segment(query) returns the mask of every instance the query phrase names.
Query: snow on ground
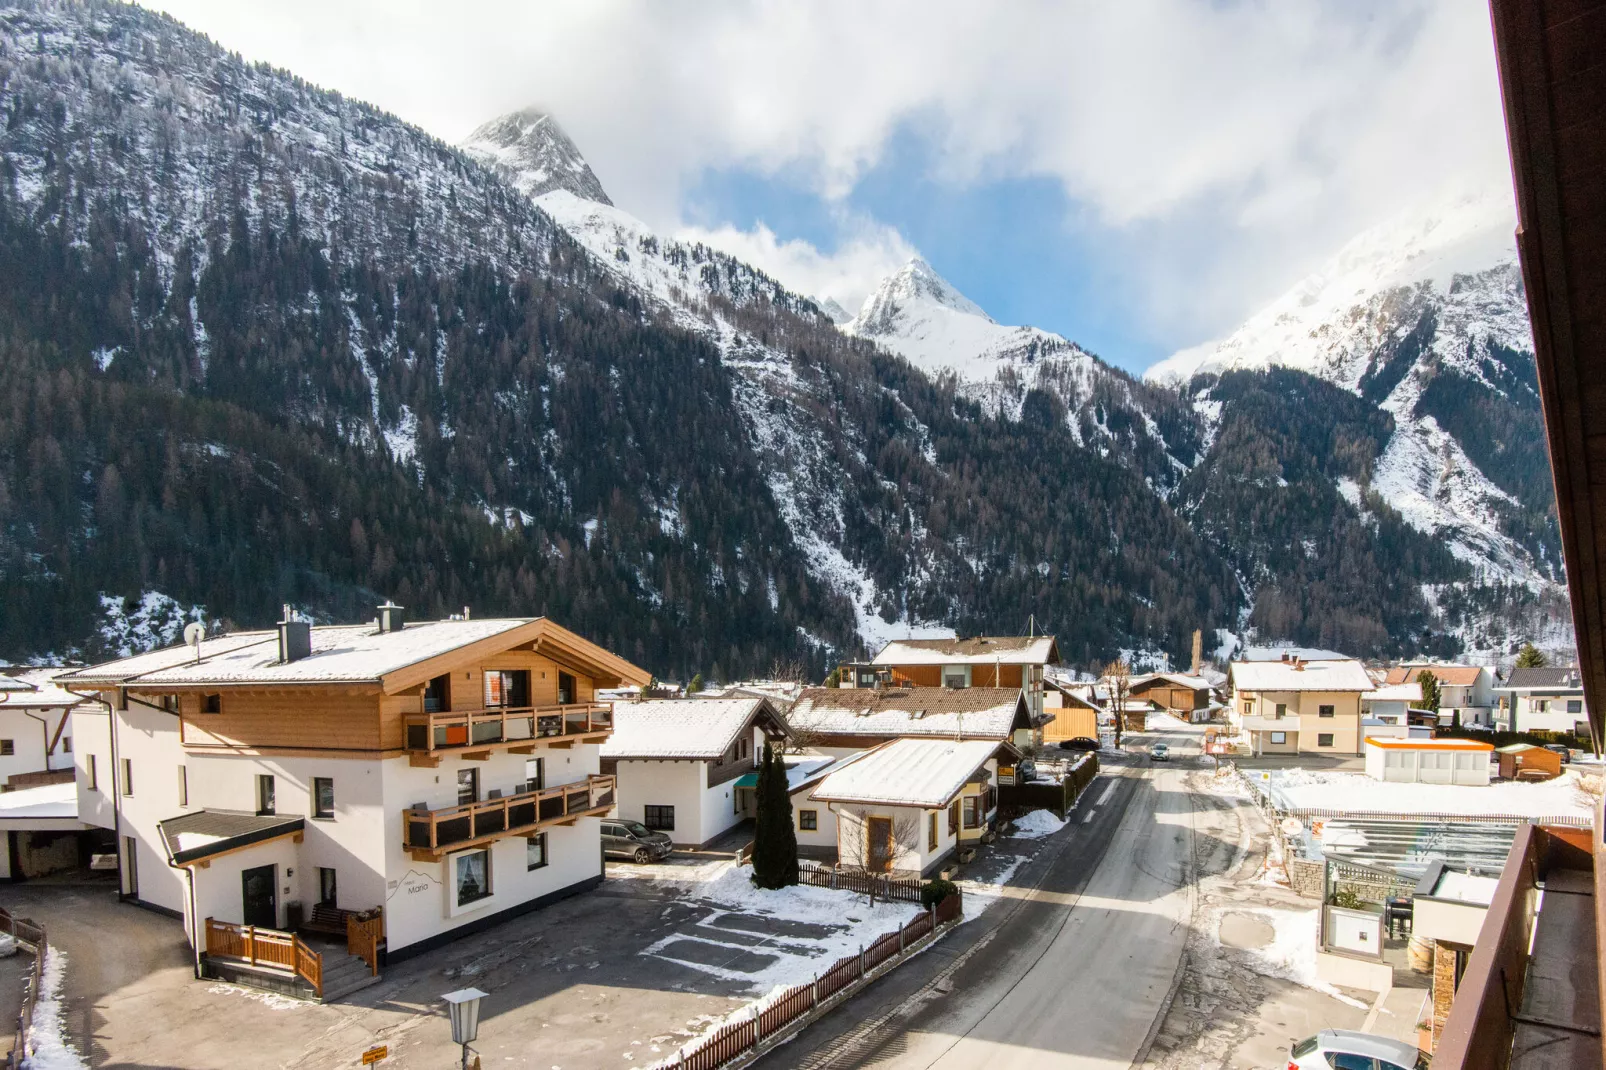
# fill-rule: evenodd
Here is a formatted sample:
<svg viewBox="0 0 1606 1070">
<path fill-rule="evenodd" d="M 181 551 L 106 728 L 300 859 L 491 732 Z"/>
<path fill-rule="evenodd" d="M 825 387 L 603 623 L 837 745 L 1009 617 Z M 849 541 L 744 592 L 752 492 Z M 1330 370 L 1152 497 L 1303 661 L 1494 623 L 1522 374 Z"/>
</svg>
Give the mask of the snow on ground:
<svg viewBox="0 0 1606 1070">
<path fill-rule="evenodd" d="M 1483 786 L 1442 785 L 1383 782 L 1359 773 L 1312 771 L 1297 768 L 1273 773 L 1268 789 L 1272 798 L 1281 808 L 1330 810 L 1360 813 L 1448 814 L 1469 816 L 1510 814 L 1533 817 L 1589 817 L 1592 809 L 1577 789 L 1578 773 L 1573 771 L 1543 783 L 1501 782 Z"/>
<path fill-rule="evenodd" d="M 711 911 L 694 925 L 683 926 L 640 952 L 730 981 L 747 985 L 754 995 L 763 995 L 808 980 L 841 959 L 908 923 L 920 907 L 915 903 L 878 901 L 872 908 L 866 895 L 802 885 L 774 890 L 759 889 L 751 883 L 751 869 L 727 860 L 704 867 L 631 867 L 642 870 L 685 869 L 691 878 L 655 877 L 651 879 L 676 882 L 685 895 Z M 719 918 L 732 914 L 767 918 L 814 927 L 818 931 L 805 935 L 791 932 L 756 943 L 731 939 L 735 935 L 715 925 Z M 774 961 L 755 970 L 741 970 L 675 956 L 676 945 L 689 941 L 709 947 L 729 949 L 731 960 L 753 961 L 757 957 L 773 957 Z"/>
<path fill-rule="evenodd" d="M 1343 994 L 1332 985 L 1318 978 L 1316 968 L 1319 910 L 1296 911 L 1248 907 L 1233 905 L 1216 909 L 1210 923 L 1210 931 L 1218 946 L 1224 946 L 1219 935 L 1222 916 L 1229 913 L 1257 917 L 1269 924 L 1275 932 L 1271 942 L 1263 947 L 1241 949 L 1249 956 L 1255 971 L 1291 981 L 1362 1009 L 1367 1008 L 1367 1004 Z"/>
<path fill-rule="evenodd" d="M 962 889 L 965 905 L 963 921 L 973 920 L 996 904 L 1002 897 L 1016 872 L 1031 859 L 1030 855 L 1015 856 L 999 873 L 988 879 L 960 880 L 955 883 Z"/>
<path fill-rule="evenodd" d="M 1146 718 L 1146 729 L 1151 730 L 1157 729 L 1172 730 L 1185 730 L 1191 727 L 1188 723 L 1175 716 L 1168 711 L 1163 710 L 1149 713 Z"/>
<path fill-rule="evenodd" d="M 1010 836 L 1016 839 L 1036 839 L 1045 837 L 1061 830 L 1067 824 L 1048 810 L 1034 810 L 1016 820 Z"/>
<path fill-rule="evenodd" d="M 38 1000 L 35 1005 L 28 1041 L 27 1066 L 32 1070 L 85 1070 L 87 1063 L 66 1041 L 62 992 L 67 963 L 67 954 L 56 948 L 51 948 L 46 955 Z"/>
</svg>

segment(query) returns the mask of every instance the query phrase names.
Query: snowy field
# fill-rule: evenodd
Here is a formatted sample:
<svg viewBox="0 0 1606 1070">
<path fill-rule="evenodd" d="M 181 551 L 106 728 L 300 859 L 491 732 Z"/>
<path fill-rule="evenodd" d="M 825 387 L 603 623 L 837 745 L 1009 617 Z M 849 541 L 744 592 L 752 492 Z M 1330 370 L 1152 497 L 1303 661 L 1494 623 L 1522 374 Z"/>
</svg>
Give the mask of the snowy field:
<svg viewBox="0 0 1606 1070">
<path fill-rule="evenodd" d="M 1503 782 L 1482 786 L 1466 786 L 1381 782 L 1363 774 L 1293 769 L 1273 774 L 1269 787 L 1272 798 L 1284 809 L 1320 809 L 1360 813 L 1452 814 L 1469 816 L 1506 814 L 1534 817 L 1590 817 L 1591 803 L 1578 787 L 1580 774 L 1572 770 L 1553 780 L 1540 783 Z"/>
</svg>

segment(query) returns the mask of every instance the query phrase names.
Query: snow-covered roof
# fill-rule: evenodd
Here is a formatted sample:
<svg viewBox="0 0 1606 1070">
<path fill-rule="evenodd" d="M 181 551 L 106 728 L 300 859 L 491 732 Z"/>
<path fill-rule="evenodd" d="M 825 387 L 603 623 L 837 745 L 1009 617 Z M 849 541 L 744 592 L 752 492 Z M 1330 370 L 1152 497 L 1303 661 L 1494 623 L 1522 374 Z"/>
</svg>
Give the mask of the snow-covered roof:
<svg viewBox="0 0 1606 1070">
<path fill-rule="evenodd" d="M 907 639 L 890 641 L 873 659 L 873 664 L 890 665 L 1002 664 L 1048 664 L 1057 660 L 1057 648 L 1053 636 L 1018 637 L 980 637 L 965 639 Z"/>
<path fill-rule="evenodd" d="M 615 704 L 613 733 L 600 749 L 601 757 L 614 759 L 709 760 L 721 757 L 757 717 L 776 729 L 783 724 L 767 699 L 754 697 L 711 699 L 669 699 Z"/>
<path fill-rule="evenodd" d="M 1375 688 L 1365 697 L 1371 701 L 1395 701 L 1418 702 L 1422 699 L 1421 684 L 1413 682 L 1405 683 L 1386 684 Z"/>
<path fill-rule="evenodd" d="M 938 737 L 1007 740 L 1015 727 L 1029 727 L 1029 715 L 1022 691 L 1008 688 L 963 688 L 917 687 L 913 688 L 815 688 L 805 690 L 786 717 L 794 730 L 816 734 L 877 737 Z"/>
<path fill-rule="evenodd" d="M 1237 690 L 1256 692 L 1300 691 L 1369 692 L 1373 690 L 1373 683 L 1360 662 L 1353 659 L 1315 661 L 1253 661 L 1232 663 L 1229 674 L 1231 682 Z"/>
<path fill-rule="evenodd" d="M 87 696 L 70 691 L 55 683 L 55 678 L 70 670 L 61 668 L 32 669 L 17 676 L 0 676 L 0 707 L 26 708 L 30 709 L 72 707 L 86 701 Z"/>
<path fill-rule="evenodd" d="M 789 794 L 794 794 L 810 788 L 820 782 L 824 777 L 857 761 L 870 751 L 860 751 L 838 758 L 803 756 L 792 756 L 785 759 L 787 768 Z"/>
<path fill-rule="evenodd" d="M 894 740 L 865 754 L 856 761 L 824 778 L 810 797 L 819 801 L 890 805 L 935 809 L 947 806 L 974 775 L 998 751 L 1000 744 L 985 740 L 903 739 Z"/>
<path fill-rule="evenodd" d="M 1429 895 L 1437 899 L 1449 899 L 1473 904 L 1487 906 L 1491 903 L 1499 882 L 1497 877 L 1469 873 L 1453 870 L 1445 870 L 1440 873 Z"/>
<path fill-rule="evenodd" d="M 1157 672 L 1133 677 L 1130 686 L 1134 688 L 1158 681 L 1168 682 L 1175 686 L 1200 690 L 1208 690 L 1212 685 L 1206 677 L 1179 673 Z"/>
<path fill-rule="evenodd" d="M 70 780 L 60 783 L 48 784 L 0 793 L 0 821 L 23 819 L 76 819 L 78 815 L 78 796 L 76 783 Z"/>
<path fill-rule="evenodd" d="M 278 661 L 277 631 L 244 632 L 203 640 L 198 650 L 179 645 L 63 674 L 59 682 L 75 685 L 121 685 L 137 687 L 380 683 L 386 675 L 539 622 L 561 638 L 568 636 L 590 648 L 590 644 L 542 618 L 487 618 L 483 619 L 410 622 L 397 631 L 381 632 L 374 624 L 315 626 L 310 629 L 311 654 L 287 663 Z M 603 651 L 598 654 L 617 664 L 635 668 Z"/>
</svg>

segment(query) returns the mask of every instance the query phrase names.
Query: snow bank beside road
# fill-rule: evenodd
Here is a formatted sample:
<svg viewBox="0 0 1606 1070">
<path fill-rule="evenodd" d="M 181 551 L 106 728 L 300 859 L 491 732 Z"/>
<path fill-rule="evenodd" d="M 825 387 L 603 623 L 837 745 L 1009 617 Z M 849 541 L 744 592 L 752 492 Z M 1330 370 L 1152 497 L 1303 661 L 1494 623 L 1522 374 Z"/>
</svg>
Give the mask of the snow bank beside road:
<svg viewBox="0 0 1606 1070">
<path fill-rule="evenodd" d="M 1042 838 L 1057 832 L 1064 828 L 1066 822 L 1056 817 L 1049 810 L 1034 810 L 1015 820 L 1011 838 L 1028 839 Z"/>
</svg>

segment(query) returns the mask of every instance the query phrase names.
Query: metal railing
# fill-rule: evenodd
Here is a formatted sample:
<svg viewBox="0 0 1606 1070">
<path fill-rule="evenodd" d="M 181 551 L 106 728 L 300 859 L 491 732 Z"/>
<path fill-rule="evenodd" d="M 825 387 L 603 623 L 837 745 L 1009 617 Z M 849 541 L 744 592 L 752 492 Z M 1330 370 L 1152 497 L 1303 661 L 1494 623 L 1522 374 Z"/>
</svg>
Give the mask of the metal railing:
<svg viewBox="0 0 1606 1070">
<path fill-rule="evenodd" d="M 611 732 L 613 725 L 612 707 L 608 704 L 581 703 L 549 706 L 491 707 L 482 709 L 408 713 L 403 715 L 405 749 L 417 753 L 452 752 Z"/>
<path fill-rule="evenodd" d="M 434 810 L 412 808 L 403 812 L 404 849 L 435 853 L 509 836 L 527 834 L 545 826 L 595 811 L 611 808 L 615 802 L 615 777 L 608 775 L 590 775 L 584 781 Z"/>
</svg>

